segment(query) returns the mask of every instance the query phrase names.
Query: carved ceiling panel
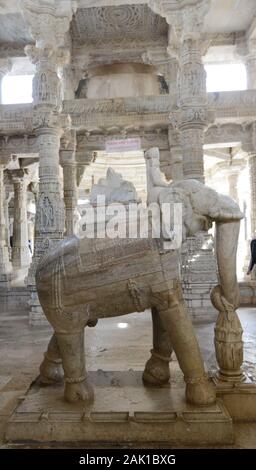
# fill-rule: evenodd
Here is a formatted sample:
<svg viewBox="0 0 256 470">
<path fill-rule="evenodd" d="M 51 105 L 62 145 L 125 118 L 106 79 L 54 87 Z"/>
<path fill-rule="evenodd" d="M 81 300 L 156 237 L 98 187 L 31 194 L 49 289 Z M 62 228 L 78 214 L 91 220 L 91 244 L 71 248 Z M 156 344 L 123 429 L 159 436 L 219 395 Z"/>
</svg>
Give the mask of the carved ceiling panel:
<svg viewBox="0 0 256 470">
<path fill-rule="evenodd" d="M 76 13 L 71 25 L 72 36 L 75 43 L 80 44 L 98 44 L 104 41 L 112 42 L 121 39 L 132 40 L 136 39 L 138 40 L 157 39 L 166 37 L 168 27 L 165 20 L 151 11 L 147 5 L 140 5 L 128 5 L 107 7 L 79 8 Z"/>
</svg>

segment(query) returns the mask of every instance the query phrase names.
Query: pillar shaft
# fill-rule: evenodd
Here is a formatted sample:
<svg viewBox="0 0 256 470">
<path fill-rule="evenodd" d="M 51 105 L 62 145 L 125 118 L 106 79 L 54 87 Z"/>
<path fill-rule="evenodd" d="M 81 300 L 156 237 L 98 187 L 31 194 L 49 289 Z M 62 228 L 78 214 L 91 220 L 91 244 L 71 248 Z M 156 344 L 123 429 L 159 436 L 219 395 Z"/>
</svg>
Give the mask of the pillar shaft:
<svg viewBox="0 0 256 470">
<path fill-rule="evenodd" d="M 249 155 L 249 167 L 250 183 L 251 203 L 251 231 L 252 235 L 256 234 L 256 153 L 253 153 Z"/>
<path fill-rule="evenodd" d="M 29 266 L 31 260 L 29 251 L 28 242 L 28 233 L 27 210 L 27 185 L 25 177 L 25 172 L 22 170 L 14 170 L 13 180 L 14 186 L 14 212 L 13 235 L 12 261 L 14 269 L 21 269 Z M 19 175 L 16 173 L 20 173 Z"/>
<path fill-rule="evenodd" d="M 76 181 L 76 163 L 75 162 L 71 163 L 65 163 L 63 166 L 64 190 L 64 200 L 66 211 L 66 236 L 71 236 L 75 233 L 76 217 L 77 208 L 78 196 Z"/>
<path fill-rule="evenodd" d="M 39 189 L 36 207 L 35 232 L 35 241 L 34 262 L 36 262 L 46 250 L 49 243 L 55 243 L 63 238 L 64 228 L 64 211 L 63 200 L 61 196 L 60 189 L 59 162 L 59 153 L 61 132 L 60 128 L 38 128 L 37 135 L 39 151 Z"/>
<path fill-rule="evenodd" d="M 11 265 L 9 261 L 9 257 L 8 246 L 6 243 L 6 235 L 5 226 L 6 228 L 5 214 L 4 201 L 5 197 L 4 176 L 3 171 L 4 173 L 4 166 L 0 161 L 0 286 L 7 286 L 10 279 L 11 269 Z"/>
<path fill-rule="evenodd" d="M 206 83 L 206 74 L 202 62 L 200 41 L 196 38 L 187 38 L 182 41 L 180 60 L 179 97 L 179 105 L 181 110 L 179 126 L 183 159 L 183 173 L 185 179 L 196 179 L 204 183 L 204 171 L 203 154 L 204 132 L 207 122 L 207 106 Z"/>
</svg>

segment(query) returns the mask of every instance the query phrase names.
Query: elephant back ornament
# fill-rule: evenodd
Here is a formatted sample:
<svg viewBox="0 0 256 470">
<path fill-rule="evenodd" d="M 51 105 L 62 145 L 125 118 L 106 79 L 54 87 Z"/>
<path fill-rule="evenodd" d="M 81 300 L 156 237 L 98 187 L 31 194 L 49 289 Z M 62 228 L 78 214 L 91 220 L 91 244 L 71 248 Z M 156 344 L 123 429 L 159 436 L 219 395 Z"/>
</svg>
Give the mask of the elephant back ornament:
<svg viewBox="0 0 256 470">
<path fill-rule="evenodd" d="M 65 388 L 64 393 L 65 399 L 70 402 L 81 400 L 89 403 L 93 398 L 93 390 L 88 381 L 85 365 L 84 328 L 96 324 L 98 319 L 122 315 L 151 308 L 153 327 L 153 347 L 143 373 L 144 385 L 161 385 L 167 383 L 170 377 L 169 363 L 173 349 L 176 355 L 186 383 L 186 401 L 196 405 L 209 405 L 215 401 L 215 390 L 207 375 L 194 330 L 183 299 L 180 278 L 179 253 L 174 249 L 163 249 L 163 239 L 147 238 L 80 238 L 74 237 L 61 241 L 57 246 L 41 259 L 37 269 L 36 282 L 39 299 L 44 312 L 54 331 L 40 369 L 41 382 L 50 383 L 62 380 L 64 371 Z M 231 258 L 227 263 L 219 262 L 221 293 L 230 303 L 234 303 L 234 292 L 237 293 L 237 284 L 235 272 L 229 273 L 229 266 L 234 266 L 240 220 L 243 216 L 234 201 L 221 195 L 197 181 L 183 181 L 157 187 L 157 178 L 151 189 L 156 188 L 151 199 L 160 204 L 162 200 L 171 202 L 178 200 L 184 207 L 183 222 L 183 237 L 190 236 L 214 221 L 219 228 L 219 241 L 222 245 L 216 251 L 224 252 L 229 241 L 222 237 L 223 225 L 226 234 L 233 239 Z"/>
</svg>

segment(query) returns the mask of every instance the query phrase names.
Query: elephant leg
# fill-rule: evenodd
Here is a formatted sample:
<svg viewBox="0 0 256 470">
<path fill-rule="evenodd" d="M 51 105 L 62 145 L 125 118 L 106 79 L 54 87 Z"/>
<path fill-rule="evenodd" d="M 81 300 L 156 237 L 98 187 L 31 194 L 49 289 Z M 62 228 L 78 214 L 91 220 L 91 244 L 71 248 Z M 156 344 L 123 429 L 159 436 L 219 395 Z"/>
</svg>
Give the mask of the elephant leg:
<svg viewBox="0 0 256 470">
<path fill-rule="evenodd" d="M 186 398 L 188 402 L 197 405 L 207 405 L 215 402 L 216 396 L 214 388 L 205 371 L 204 366 L 199 347 L 194 331 L 193 326 L 182 297 L 181 287 L 178 285 L 175 290 L 165 294 L 160 305 L 159 314 L 168 333 L 181 369 L 184 375 L 184 379 L 186 383 Z"/>
<path fill-rule="evenodd" d="M 171 359 L 172 348 L 169 335 L 164 327 L 162 320 L 156 307 L 152 307 L 152 312 L 153 338 L 153 348 L 151 351 L 151 357 L 147 362 L 143 374 L 143 382 L 147 385 L 160 385 L 168 383 L 170 376 L 169 363 Z"/>
<path fill-rule="evenodd" d="M 56 332 L 57 341 L 63 361 L 63 365 L 65 376 L 65 386 L 64 397 L 69 402 L 74 402 L 80 400 L 82 400 L 88 403 L 93 400 L 93 390 L 88 382 L 85 365 L 84 333 L 84 329 L 79 331 L 70 333 Z"/>
<path fill-rule="evenodd" d="M 48 346 L 47 351 L 44 355 L 44 358 L 40 366 L 40 375 L 39 379 L 41 383 L 46 384 L 51 384 L 61 382 L 63 379 L 63 375 L 62 360 L 60 354 L 60 352 L 55 334 L 53 334 L 49 342 Z"/>
</svg>

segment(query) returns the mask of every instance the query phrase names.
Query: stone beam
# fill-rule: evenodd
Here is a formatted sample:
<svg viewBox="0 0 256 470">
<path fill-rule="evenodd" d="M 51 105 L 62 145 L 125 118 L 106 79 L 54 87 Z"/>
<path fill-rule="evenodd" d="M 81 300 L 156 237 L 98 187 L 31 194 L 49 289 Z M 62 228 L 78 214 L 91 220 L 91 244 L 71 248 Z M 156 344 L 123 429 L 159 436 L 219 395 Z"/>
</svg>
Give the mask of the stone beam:
<svg viewBox="0 0 256 470">
<path fill-rule="evenodd" d="M 63 111 L 71 116 L 72 122 L 72 127 L 77 130 L 86 130 L 90 131 L 94 130 L 103 131 L 117 128 L 118 132 L 124 129 L 134 128 L 138 129 L 160 127 L 166 128 L 169 124 L 169 114 L 176 106 L 176 96 L 160 95 L 160 96 L 129 98 L 110 100 L 100 100 L 84 99 L 63 101 Z M 255 120 L 256 97 L 256 90 L 246 90 L 244 91 L 207 93 L 209 106 L 215 112 L 215 124 L 219 125 L 233 123 L 242 124 L 246 122 L 251 122 Z M 34 136 L 33 111 L 33 106 L 29 104 L 25 105 L 0 105 L 0 116 L 1 126 L 0 135 L 5 136 L 20 136 L 26 134 L 30 136 Z M 25 153 L 31 153 L 27 147 Z"/>
</svg>

